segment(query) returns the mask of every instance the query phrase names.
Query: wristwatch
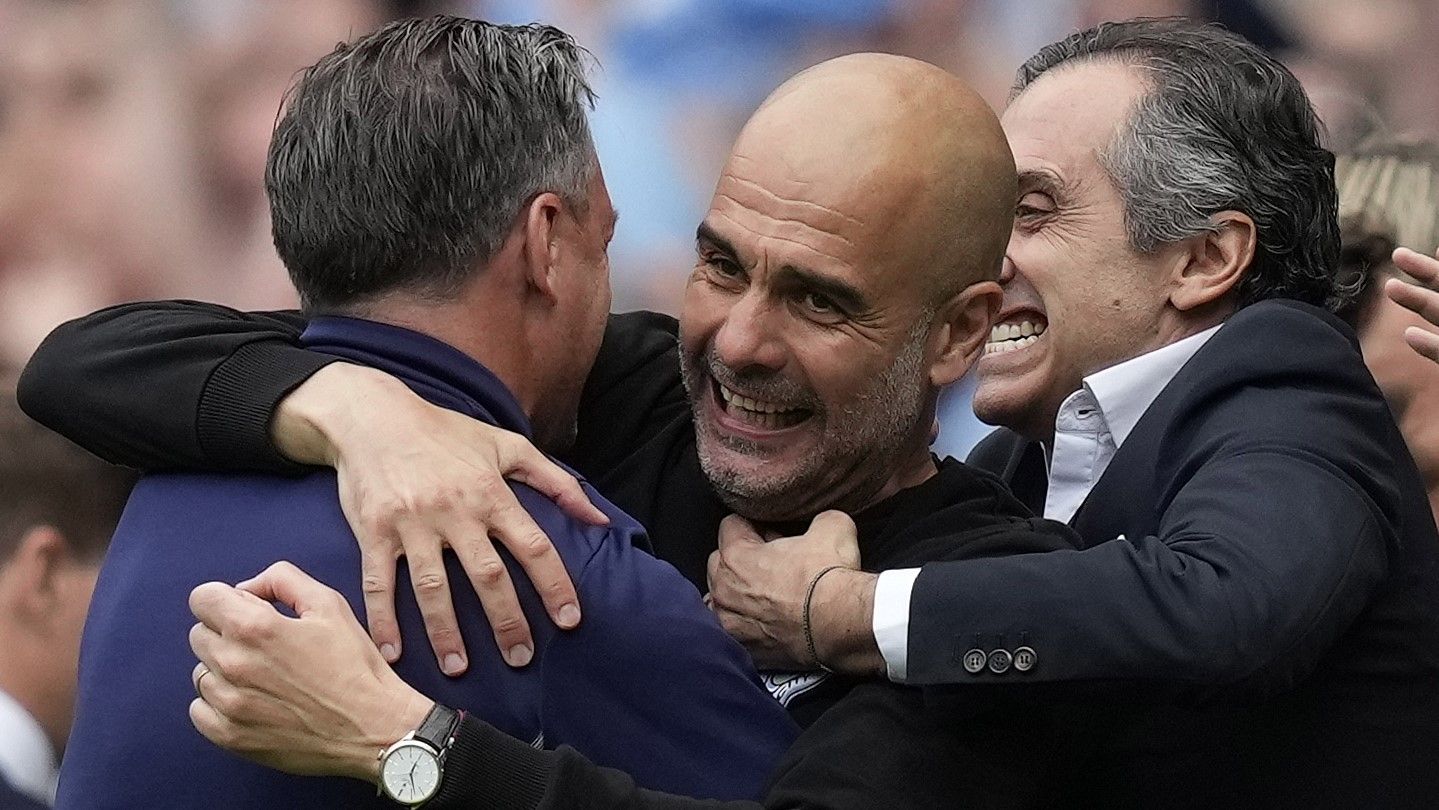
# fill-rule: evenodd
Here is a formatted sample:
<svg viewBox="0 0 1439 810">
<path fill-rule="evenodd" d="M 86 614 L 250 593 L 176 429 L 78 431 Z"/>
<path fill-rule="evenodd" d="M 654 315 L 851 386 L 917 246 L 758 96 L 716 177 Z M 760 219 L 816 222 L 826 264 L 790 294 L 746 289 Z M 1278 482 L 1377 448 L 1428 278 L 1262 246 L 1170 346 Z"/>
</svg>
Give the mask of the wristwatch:
<svg viewBox="0 0 1439 810">
<path fill-rule="evenodd" d="M 380 754 L 380 791 L 391 800 L 408 807 L 417 806 L 434 797 L 440 789 L 445 759 L 460 720 L 460 713 L 436 703 L 418 728 L 390 746 Z"/>
</svg>

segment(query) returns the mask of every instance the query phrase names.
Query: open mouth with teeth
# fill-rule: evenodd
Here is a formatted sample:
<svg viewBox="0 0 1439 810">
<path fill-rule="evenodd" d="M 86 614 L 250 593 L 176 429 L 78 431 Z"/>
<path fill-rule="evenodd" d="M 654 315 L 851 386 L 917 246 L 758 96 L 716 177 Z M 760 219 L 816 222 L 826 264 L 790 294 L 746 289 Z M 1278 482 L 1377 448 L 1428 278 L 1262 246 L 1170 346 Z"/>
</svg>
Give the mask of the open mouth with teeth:
<svg viewBox="0 0 1439 810">
<path fill-rule="evenodd" d="M 717 402 L 728 416 L 752 427 L 765 430 L 779 430 L 800 424 L 812 415 L 812 411 L 805 408 L 780 404 L 756 399 L 742 395 L 717 382 L 713 382 Z"/>
<path fill-rule="evenodd" d="M 984 355 L 1000 354 L 1025 348 L 1037 341 L 1044 333 L 1047 327 L 1043 320 L 1030 315 L 1026 315 L 1016 318 L 1012 318 L 994 326 L 991 332 L 991 336 L 985 347 Z"/>
</svg>

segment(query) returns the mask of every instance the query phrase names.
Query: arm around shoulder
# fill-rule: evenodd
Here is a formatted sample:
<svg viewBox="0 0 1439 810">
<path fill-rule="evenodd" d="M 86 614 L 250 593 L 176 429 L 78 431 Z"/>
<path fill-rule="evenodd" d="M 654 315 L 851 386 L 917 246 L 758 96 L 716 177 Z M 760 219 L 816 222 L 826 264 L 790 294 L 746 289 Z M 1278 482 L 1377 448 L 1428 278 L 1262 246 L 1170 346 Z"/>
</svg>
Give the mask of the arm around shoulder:
<svg viewBox="0 0 1439 810">
<path fill-rule="evenodd" d="M 20 404 L 33 418 L 109 461 L 141 468 L 244 469 L 283 471 L 294 469 L 271 445 L 268 432 L 271 413 L 284 395 L 333 358 L 305 351 L 297 343 L 306 321 L 299 312 L 246 313 L 216 305 L 183 300 L 127 304 L 102 310 L 58 327 L 41 345 L 20 377 Z"/>
<path fill-rule="evenodd" d="M 1362 489 L 1331 465 L 1287 451 L 1261 449 L 1231 454 L 1206 464 L 1183 486 L 1166 509 L 1156 535 L 1115 539 L 1081 550 L 928 565 L 916 581 L 910 605 L 908 682 L 914 684 L 1068 681 L 1102 679 L 1156 681 L 1208 690 L 1240 687 L 1265 692 L 1286 688 L 1311 670 L 1321 653 L 1358 615 L 1384 574 L 1390 537 Z M 1011 668 L 1015 649 L 1028 647 L 1025 672 Z M 1263 497 L 1283 480 L 1283 498 Z M 990 667 L 998 649 L 1000 665 Z"/>
</svg>

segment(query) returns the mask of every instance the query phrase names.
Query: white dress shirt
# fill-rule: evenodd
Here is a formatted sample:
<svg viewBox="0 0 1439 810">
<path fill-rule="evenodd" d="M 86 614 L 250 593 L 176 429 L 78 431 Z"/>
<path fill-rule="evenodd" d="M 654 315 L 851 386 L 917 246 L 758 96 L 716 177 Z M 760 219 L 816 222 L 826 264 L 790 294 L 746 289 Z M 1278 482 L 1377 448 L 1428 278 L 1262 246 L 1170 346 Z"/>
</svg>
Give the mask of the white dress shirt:
<svg viewBox="0 0 1439 810">
<path fill-rule="evenodd" d="M 1049 478 L 1044 517 L 1068 523 L 1072 519 L 1120 447 L 1148 408 L 1184 365 L 1220 327 L 1215 327 L 1093 374 L 1083 379 L 1081 388 L 1065 398 L 1057 414 L 1053 446 L 1045 448 L 1049 463 Z M 876 583 L 872 630 L 879 649 L 885 660 L 890 681 L 904 682 L 907 675 L 907 652 L 910 596 L 920 568 L 881 572 Z"/>
<path fill-rule="evenodd" d="M 4 691 L 0 691 L 0 775 L 14 789 L 48 805 L 53 805 L 58 777 L 58 763 L 55 751 L 40 724 L 16 701 Z"/>
</svg>

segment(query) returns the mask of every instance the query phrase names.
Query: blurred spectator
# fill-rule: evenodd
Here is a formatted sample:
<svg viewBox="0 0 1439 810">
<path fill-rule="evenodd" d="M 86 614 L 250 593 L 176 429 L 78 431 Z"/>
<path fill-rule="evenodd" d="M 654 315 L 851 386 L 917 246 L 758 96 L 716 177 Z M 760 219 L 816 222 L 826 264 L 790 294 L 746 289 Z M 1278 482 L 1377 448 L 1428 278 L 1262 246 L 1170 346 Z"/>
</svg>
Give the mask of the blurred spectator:
<svg viewBox="0 0 1439 810">
<path fill-rule="evenodd" d="M 34 806 L 26 798 L 48 804 L 53 800 L 58 763 L 71 724 L 81 631 L 102 558 L 135 478 L 129 471 L 106 464 L 23 416 L 16 403 L 14 375 L 0 372 L 0 651 L 0 767 L 0 808 Z"/>
<path fill-rule="evenodd" d="M 1382 292 L 1388 278 L 1411 280 L 1394 266 L 1389 256 L 1401 245 L 1431 256 L 1439 246 L 1439 147 L 1428 141 L 1377 140 L 1365 144 L 1337 157 L 1336 174 L 1339 194 L 1342 240 L 1341 267 L 1362 285 L 1363 294 L 1347 316 L 1357 325 L 1365 360 L 1386 397 L 1429 488 L 1431 505 L 1439 515 L 1439 377 L 1430 361 L 1409 348 L 1402 336 L 1407 326 L 1428 326 L 1422 317 L 1395 303 Z"/>
<path fill-rule="evenodd" d="M 1041 45 L 1101 19 L 1184 13 L 1220 21 L 1284 57 L 1313 93 L 1334 149 L 1345 149 L 1372 133 L 1439 132 L 1439 84 L 1415 79 L 1439 73 L 1439 2 L 1425 0 L 1005 0 L 183 0 L 0 0 L 0 359 L 22 360 L 55 322 L 107 304 L 153 297 L 199 297 L 241 307 L 290 307 L 294 298 L 271 244 L 260 167 L 282 94 L 296 72 L 335 44 L 396 17 L 450 11 L 505 22 L 547 21 L 570 31 L 599 58 L 594 136 L 621 219 L 611 253 L 616 308 L 674 310 L 692 263 L 693 232 L 733 137 L 760 97 L 787 75 L 842 51 L 881 50 L 924 58 L 962 75 L 996 107 L 1003 107 L 1018 62 Z M 947 396 L 947 409 L 963 416 L 963 393 Z"/>
<path fill-rule="evenodd" d="M 21 358 L 57 320 L 160 289 L 198 295 L 206 289 L 197 276 L 204 269 L 203 232 L 194 218 L 203 190 L 195 176 L 181 62 L 180 41 L 157 2 L 40 3 L 7 1 L 0 33 L 0 254 L 0 360 Z"/>
<path fill-rule="evenodd" d="M 261 176 L 265 148 L 284 92 L 296 72 L 341 41 L 397 16 L 441 10 L 454 4 L 416 0 L 185 0 L 0 0 L 0 360 L 21 361 L 57 322 L 111 303 L 153 297 L 204 297 L 246 307 L 290 307 L 295 299 L 271 244 Z"/>
</svg>

